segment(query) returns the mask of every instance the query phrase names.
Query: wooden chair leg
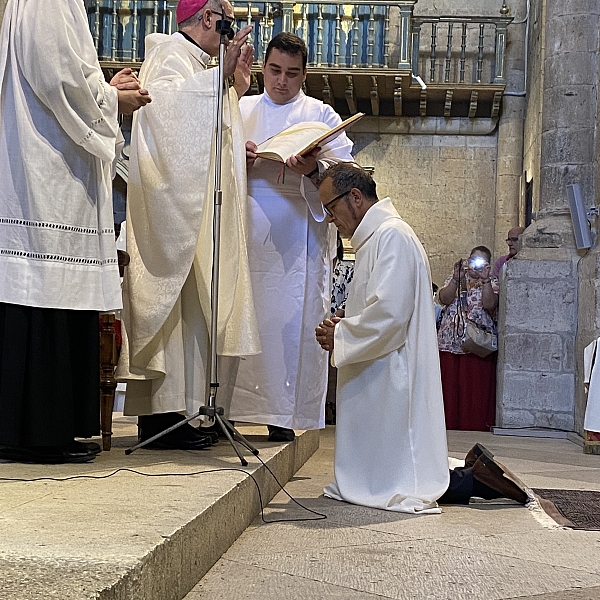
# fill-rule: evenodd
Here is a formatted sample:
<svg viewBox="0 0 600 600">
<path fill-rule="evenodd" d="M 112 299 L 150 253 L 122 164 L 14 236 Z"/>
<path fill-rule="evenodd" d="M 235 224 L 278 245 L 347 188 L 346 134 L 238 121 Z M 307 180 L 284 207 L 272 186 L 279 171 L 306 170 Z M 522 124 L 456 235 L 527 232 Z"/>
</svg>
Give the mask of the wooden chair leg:
<svg viewBox="0 0 600 600">
<path fill-rule="evenodd" d="M 117 353 L 115 327 L 115 314 L 100 314 L 100 357 L 101 421 L 102 444 L 103 450 L 108 451 L 111 447 L 112 425 L 112 417 L 114 406 L 115 392 L 117 385 L 114 375 L 118 357 Z"/>
</svg>

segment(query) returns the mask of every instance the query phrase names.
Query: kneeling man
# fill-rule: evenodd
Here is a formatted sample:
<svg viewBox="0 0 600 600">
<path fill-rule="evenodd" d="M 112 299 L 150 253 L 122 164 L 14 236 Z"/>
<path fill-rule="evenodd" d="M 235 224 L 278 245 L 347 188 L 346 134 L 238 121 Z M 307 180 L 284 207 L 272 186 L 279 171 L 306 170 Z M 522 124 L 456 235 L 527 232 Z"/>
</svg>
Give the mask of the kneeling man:
<svg viewBox="0 0 600 600">
<path fill-rule="evenodd" d="M 506 497 L 525 504 L 527 495 L 523 487 L 479 444 L 467 456 L 466 467 L 449 472 L 443 403 L 429 264 L 424 249 L 412 229 L 401 219 L 389 198 L 378 200 L 375 183 L 367 172 L 352 163 L 340 163 L 329 168 L 318 179 L 319 194 L 328 221 L 337 227 L 341 235 L 350 237 L 356 253 L 355 271 L 347 300 L 345 318 L 325 319 L 316 329 L 317 340 L 324 350 L 332 350 L 332 362 L 338 369 L 336 443 L 335 447 L 334 480 L 324 491 L 331 498 L 381 509 L 412 513 L 440 512 L 438 502 L 468 502 L 471 495 L 487 498 Z"/>
</svg>

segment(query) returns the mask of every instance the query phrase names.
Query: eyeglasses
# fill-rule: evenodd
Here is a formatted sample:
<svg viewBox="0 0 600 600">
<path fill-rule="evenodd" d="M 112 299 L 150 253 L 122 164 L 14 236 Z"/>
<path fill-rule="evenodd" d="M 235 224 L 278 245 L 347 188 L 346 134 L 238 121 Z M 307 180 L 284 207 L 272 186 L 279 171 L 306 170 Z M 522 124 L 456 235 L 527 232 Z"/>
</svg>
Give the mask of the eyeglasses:
<svg viewBox="0 0 600 600">
<path fill-rule="evenodd" d="M 227 16 L 222 12 L 216 11 L 212 9 L 210 9 L 212 14 L 214 14 L 218 15 L 223 19 L 225 19 L 231 22 L 232 18 Z M 204 16 L 204 12 L 199 15 L 198 16 L 198 20 L 202 20 Z"/>
<path fill-rule="evenodd" d="M 509 237 L 505 240 L 507 243 L 512 242 L 518 242 L 519 238 L 520 237 Z"/>
<path fill-rule="evenodd" d="M 339 200 L 340 199 L 347 195 L 352 191 L 350 190 L 347 191 L 335 197 L 322 206 L 325 213 L 331 217 L 333 217 L 333 215 L 329 207 Z"/>
<path fill-rule="evenodd" d="M 229 17 L 222 12 L 220 12 L 210 9 L 212 14 L 219 15 L 224 22 L 229 25 L 228 30 L 224 34 L 231 40 L 235 35 L 233 20 L 234 17 Z M 197 17 L 200 22 L 204 16 L 204 12 Z"/>
</svg>

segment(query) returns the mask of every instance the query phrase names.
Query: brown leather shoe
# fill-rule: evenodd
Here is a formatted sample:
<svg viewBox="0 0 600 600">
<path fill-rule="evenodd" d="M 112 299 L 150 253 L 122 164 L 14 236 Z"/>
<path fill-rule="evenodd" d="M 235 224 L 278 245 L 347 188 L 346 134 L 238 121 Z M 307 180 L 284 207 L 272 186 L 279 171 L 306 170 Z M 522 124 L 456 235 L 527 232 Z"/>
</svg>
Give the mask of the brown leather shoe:
<svg viewBox="0 0 600 600">
<path fill-rule="evenodd" d="M 466 454 L 465 460 L 465 467 L 473 467 L 477 459 L 484 453 L 489 459 L 493 459 L 493 454 L 486 448 L 482 444 L 478 443 Z"/>
<path fill-rule="evenodd" d="M 502 497 L 511 499 L 521 504 L 526 504 L 529 498 L 521 481 L 505 467 L 491 458 L 482 453 L 473 465 L 473 477 L 477 480 L 495 491 Z"/>
</svg>

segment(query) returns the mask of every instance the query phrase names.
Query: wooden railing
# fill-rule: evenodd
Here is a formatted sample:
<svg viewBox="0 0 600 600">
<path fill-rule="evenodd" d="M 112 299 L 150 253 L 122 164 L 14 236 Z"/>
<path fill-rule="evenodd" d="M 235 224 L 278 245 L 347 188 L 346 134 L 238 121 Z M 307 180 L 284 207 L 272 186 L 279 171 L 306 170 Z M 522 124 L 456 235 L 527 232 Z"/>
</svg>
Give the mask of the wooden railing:
<svg viewBox="0 0 600 600">
<path fill-rule="evenodd" d="M 427 82 L 454 83 L 505 83 L 504 60 L 506 41 L 506 29 L 512 18 L 454 17 L 425 18 L 413 16 L 414 0 L 398 0 L 391 2 L 380 0 L 356 0 L 350 4 L 342 4 L 334 0 L 306 0 L 302 3 L 286 2 L 256 2 L 239 0 L 234 3 L 237 27 L 253 24 L 252 40 L 257 64 L 261 62 L 267 45 L 272 36 L 281 31 L 292 31 L 305 40 L 309 53 L 309 67 L 340 69 L 368 68 L 410 70 Z M 120 63 L 141 62 L 144 57 L 144 37 L 153 32 L 170 33 L 176 29 L 175 14 L 176 0 L 85 0 L 91 30 L 101 61 Z"/>
<path fill-rule="evenodd" d="M 439 83 L 444 84 L 487 83 L 506 84 L 505 59 L 507 26 L 512 21 L 512 17 L 487 18 L 483 17 L 444 17 L 430 18 L 414 17 L 412 21 L 412 66 L 414 75 L 419 74 L 426 83 Z"/>
<path fill-rule="evenodd" d="M 308 50 L 308 75 L 305 92 L 333 105 L 341 114 L 354 114 L 358 109 L 374 115 L 468 117 L 498 116 L 506 83 L 505 58 L 508 26 L 513 18 L 507 16 L 489 17 L 420 17 L 412 14 L 417 0 L 356 0 L 348 5 L 332 0 L 315 0 L 271 2 L 234 0 L 235 26 L 253 25 L 250 41 L 255 49 L 254 73 L 250 93 L 262 92 L 261 66 L 269 40 L 280 31 L 294 32 L 306 42 Z M 171 33 L 177 29 L 175 13 L 178 0 L 85 0 L 90 27 L 101 63 L 108 75 L 123 66 L 138 66 L 144 60 L 144 38 L 151 33 Z"/>
</svg>

